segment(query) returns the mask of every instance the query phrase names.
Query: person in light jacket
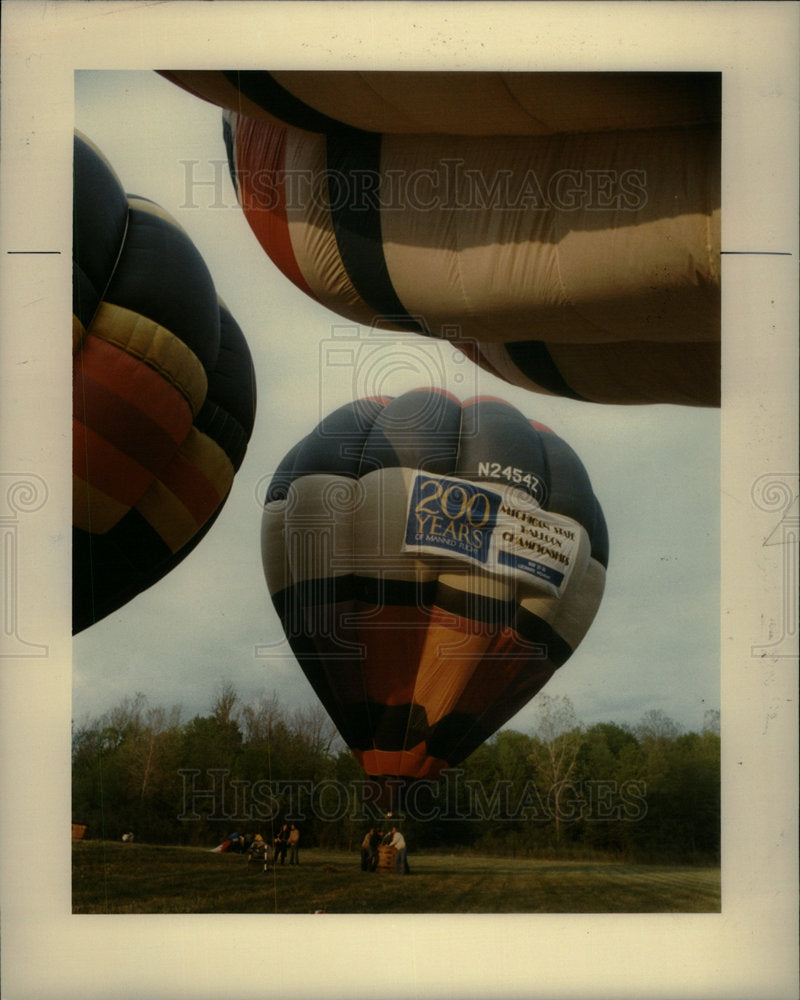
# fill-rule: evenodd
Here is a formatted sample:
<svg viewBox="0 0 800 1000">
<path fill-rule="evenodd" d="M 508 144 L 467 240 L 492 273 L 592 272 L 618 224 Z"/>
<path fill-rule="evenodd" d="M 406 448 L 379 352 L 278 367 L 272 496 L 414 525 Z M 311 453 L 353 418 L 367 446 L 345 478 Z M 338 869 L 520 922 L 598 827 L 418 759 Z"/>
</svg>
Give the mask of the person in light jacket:
<svg viewBox="0 0 800 1000">
<path fill-rule="evenodd" d="M 392 837 L 390 843 L 396 850 L 394 862 L 396 872 L 402 874 L 406 874 L 408 870 L 406 857 L 407 851 L 405 838 L 401 832 L 393 826 L 391 831 Z"/>
</svg>

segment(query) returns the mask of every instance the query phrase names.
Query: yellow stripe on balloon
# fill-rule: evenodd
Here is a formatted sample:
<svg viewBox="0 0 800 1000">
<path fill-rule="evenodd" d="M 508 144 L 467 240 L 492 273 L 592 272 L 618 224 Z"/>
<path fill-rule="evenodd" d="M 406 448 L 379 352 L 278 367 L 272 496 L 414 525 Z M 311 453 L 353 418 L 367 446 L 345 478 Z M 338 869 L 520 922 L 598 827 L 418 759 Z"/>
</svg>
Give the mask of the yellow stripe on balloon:
<svg viewBox="0 0 800 1000">
<path fill-rule="evenodd" d="M 214 440 L 193 427 L 182 444 L 179 452 L 193 465 L 200 470 L 211 483 L 219 494 L 223 496 L 228 492 L 234 477 L 234 468 L 228 455 Z"/>
<path fill-rule="evenodd" d="M 186 544 L 214 511 L 210 510 L 200 520 L 191 509 L 191 498 L 183 498 L 172 490 L 162 480 L 156 480 L 136 504 L 136 509 L 159 535 L 172 552 L 176 552 Z M 180 457 L 193 467 L 192 471 L 207 480 L 221 500 L 230 489 L 234 475 L 233 466 L 224 450 L 209 437 L 192 428 L 179 451 Z"/>
<path fill-rule="evenodd" d="M 165 486 L 160 480 L 156 480 L 135 506 L 138 511 L 158 534 L 174 554 L 191 539 L 198 530 L 197 522 L 180 499 Z"/>
<path fill-rule="evenodd" d="M 96 314 L 91 330 L 92 334 L 122 349 L 141 360 L 160 374 L 184 396 L 192 411 L 193 416 L 197 415 L 206 397 L 208 385 L 206 374 L 200 361 L 190 348 L 166 328 L 134 311 L 103 301 Z"/>
</svg>

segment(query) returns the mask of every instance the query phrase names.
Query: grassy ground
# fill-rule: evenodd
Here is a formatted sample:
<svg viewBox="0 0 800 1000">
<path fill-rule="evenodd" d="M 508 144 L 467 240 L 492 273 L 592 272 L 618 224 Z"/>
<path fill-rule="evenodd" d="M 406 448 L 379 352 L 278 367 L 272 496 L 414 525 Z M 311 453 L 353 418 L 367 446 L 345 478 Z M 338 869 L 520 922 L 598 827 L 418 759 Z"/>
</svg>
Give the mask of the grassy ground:
<svg viewBox="0 0 800 1000">
<path fill-rule="evenodd" d="M 718 912 L 720 907 L 720 869 L 705 868 L 444 855 L 410 855 L 411 875 L 403 877 L 390 873 L 361 873 L 358 854 L 310 849 L 301 853 L 300 867 L 280 867 L 272 873 L 238 855 L 212 853 L 203 849 L 89 841 L 73 843 L 73 913 L 305 913 L 323 909 L 330 913 L 673 912 Z"/>
</svg>

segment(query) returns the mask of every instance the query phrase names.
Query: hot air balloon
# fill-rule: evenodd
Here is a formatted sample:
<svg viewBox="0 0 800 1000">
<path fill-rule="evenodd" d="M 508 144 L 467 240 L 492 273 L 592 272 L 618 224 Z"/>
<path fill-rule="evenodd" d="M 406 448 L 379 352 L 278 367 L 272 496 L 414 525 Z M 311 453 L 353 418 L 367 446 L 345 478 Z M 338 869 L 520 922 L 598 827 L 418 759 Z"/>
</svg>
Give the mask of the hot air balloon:
<svg viewBox="0 0 800 1000">
<path fill-rule="evenodd" d="M 73 351 L 73 629 L 76 633 L 112 612 L 165 575 L 189 553 L 210 528 L 229 494 L 234 474 L 242 462 L 254 422 L 255 394 L 252 360 L 242 332 L 217 295 L 208 268 L 186 234 L 168 214 L 148 200 L 126 194 L 110 165 L 89 140 L 77 134 L 74 143 Z"/>
<path fill-rule="evenodd" d="M 396 397 L 363 398 L 335 410 L 287 454 L 269 485 L 262 522 L 262 552 L 268 588 L 290 646 L 308 680 L 367 775 L 376 778 L 395 806 L 392 788 L 436 777 L 461 761 L 522 708 L 570 656 L 586 634 L 602 599 L 609 542 L 603 514 L 579 457 L 559 436 L 503 401 L 485 396 L 462 403 L 445 391 L 421 388 Z"/>
<path fill-rule="evenodd" d="M 301 290 L 335 312 L 358 323 L 409 330 L 458 342 L 469 358 L 505 381 L 535 391 L 597 403 L 719 405 L 720 389 L 720 77 L 714 73 L 213 72 L 164 72 L 173 82 L 224 108 L 224 130 L 233 181 L 247 221 L 271 260 Z"/>
</svg>

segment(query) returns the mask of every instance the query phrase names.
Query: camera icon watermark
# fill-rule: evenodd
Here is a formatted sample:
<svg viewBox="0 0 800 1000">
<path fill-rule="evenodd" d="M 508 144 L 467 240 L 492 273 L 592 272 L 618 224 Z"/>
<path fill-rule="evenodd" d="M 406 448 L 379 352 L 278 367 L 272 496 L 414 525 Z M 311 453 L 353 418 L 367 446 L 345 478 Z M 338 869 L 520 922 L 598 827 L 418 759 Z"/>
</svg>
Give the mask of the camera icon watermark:
<svg viewBox="0 0 800 1000">
<path fill-rule="evenodd" d="M 461 337 L 460 327 L 453 325 L 442 327 L 433 337 L 400 332 L 396 328 L 402 318 L 376 317 L 368 328 L 353 324 L 333 324 L 329 337 L 319 343 L 319 420 L 323 419 L 339 404 L 343 391 L 351 400 L 392 397 L 412 389 L 449 387 L 463 399 L 478 393 L 478 369 L 468 358 L 464 350 L 467 344 Z M 427 415 L 422 412 L 415 415 L 413 424 L 418 427 Z M 422 330 L 427 328 L 423 318 L 414 317 Z M 409 424 L 409 433 L 415 432 Z"/>
</svg>

